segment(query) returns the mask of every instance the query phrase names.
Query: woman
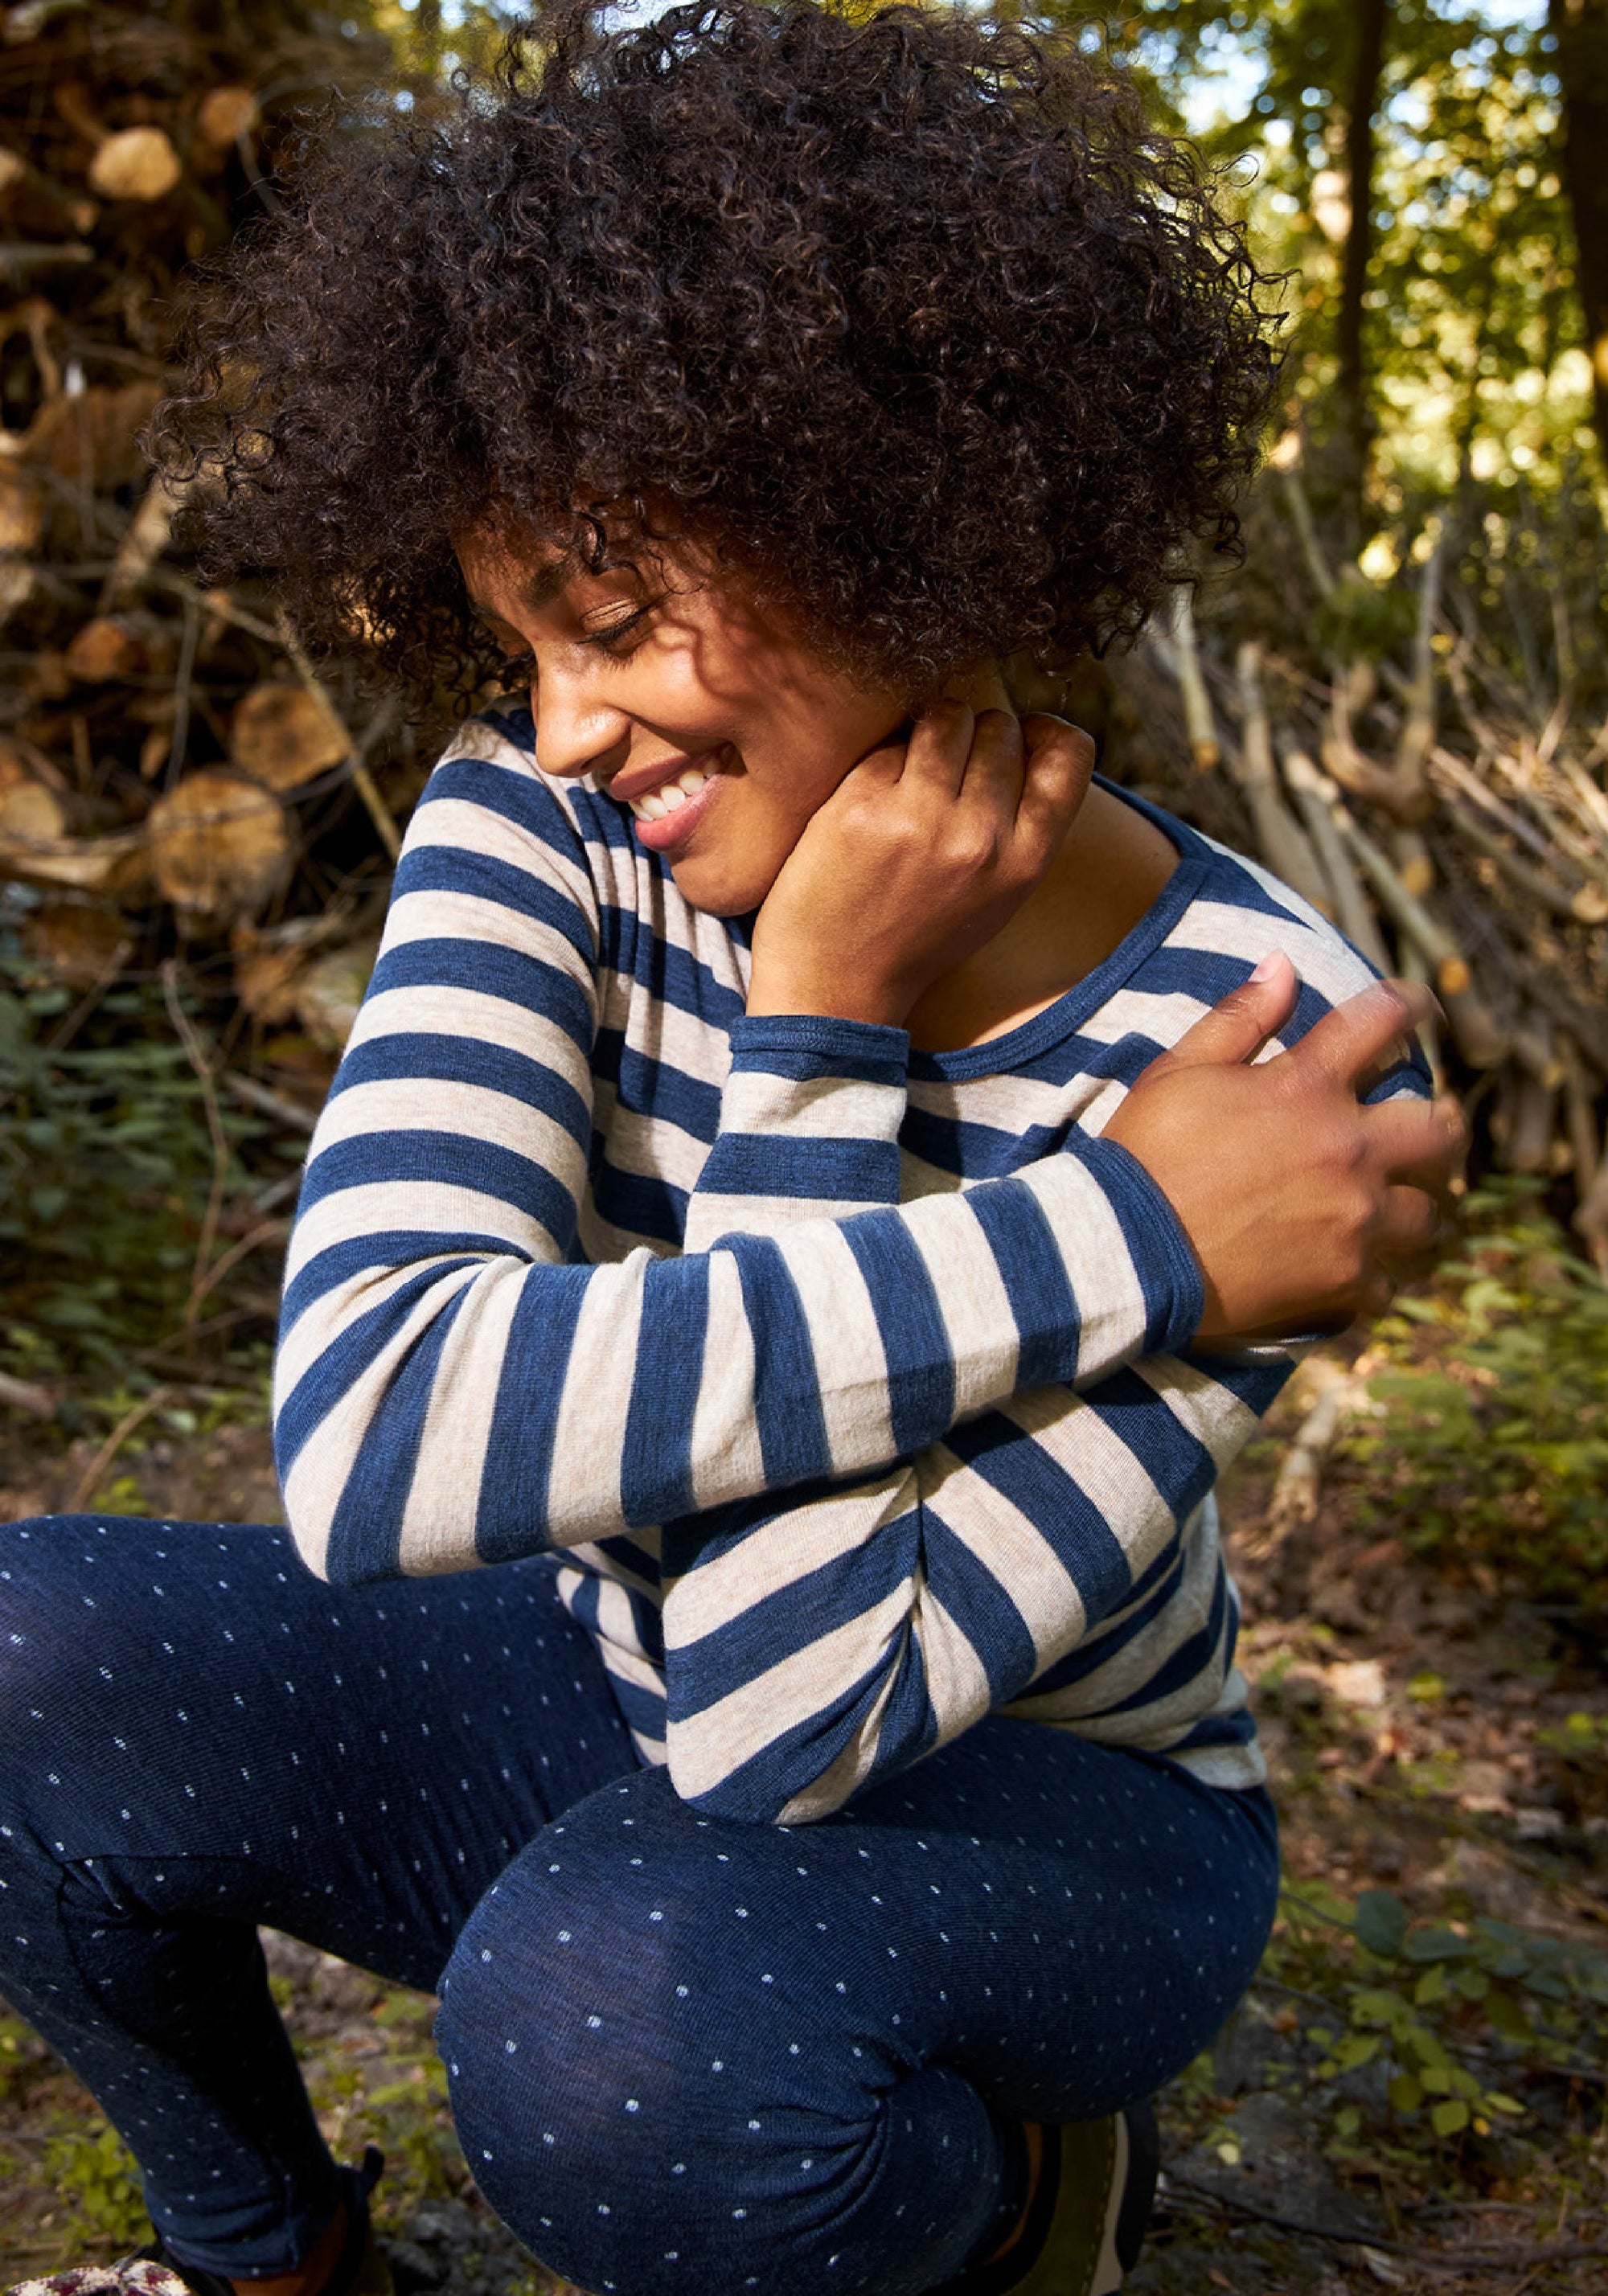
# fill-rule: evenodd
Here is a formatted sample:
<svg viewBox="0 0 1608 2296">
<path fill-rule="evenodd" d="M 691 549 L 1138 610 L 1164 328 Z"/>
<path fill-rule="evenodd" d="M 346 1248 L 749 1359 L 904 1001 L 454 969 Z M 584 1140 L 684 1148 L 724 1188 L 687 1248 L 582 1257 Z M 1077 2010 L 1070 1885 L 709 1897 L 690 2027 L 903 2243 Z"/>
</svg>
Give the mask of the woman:
<svg viewBox="0 0 1608 2296">
<path fill-rule="evenodd" d="M 530 693 L 466 724 L 415 811 L 372 987 L 313 1144 L 287 1274 L 275 1428 L 290 1532 L 56 1518 L 3 1536 L 12 1733 L 0 1767 L 6 1913 L 0 1987 L 82 2073 L 140 2158 L 160 2243 L 128 2286 L 321 2296 L 384 2288 L 361 2175 L 328 2158 L 262 1980 L 259 1920 L 443 1996 L 440 2033 L 464 2152 L 489 2199 L 545 2262 L 597 2292 L 1116 2288 L 1134 2256 L 1154 2169 L 1144 2101 L 1205 2042 L 1251 1976 L 1271 1919 L 1277 1859 L 1210 1490 L 1288 1370 L 1275 1339 L 1379 1304 L 1397 1259 L 1429 1238 L 1458 1126 L 1425 1103 L 1405 1037 L 1420 1010 L 1265 873 L 1101 783 L 1072 727 L 1010 710 L 1002 664 L 1058 661 L 1142 623 L 1194 535 L 1226 543 L 1272 374 L 1251 265 L 1192 166 L 1074 46 L 898 8 L 857 25 L 812 5 L 733 1 L 626 30 L 572 12 L 439 135 L 386 135 L 313 168 L 297 219 L 243 259 L 201 311 L 194 384 L 156 429 L 168 465 L 211 468 L 213 567 L 273 567 L 311 636 L 367 628 L 390 668 L 419 685 L 501 659 Z"/>
</svg>

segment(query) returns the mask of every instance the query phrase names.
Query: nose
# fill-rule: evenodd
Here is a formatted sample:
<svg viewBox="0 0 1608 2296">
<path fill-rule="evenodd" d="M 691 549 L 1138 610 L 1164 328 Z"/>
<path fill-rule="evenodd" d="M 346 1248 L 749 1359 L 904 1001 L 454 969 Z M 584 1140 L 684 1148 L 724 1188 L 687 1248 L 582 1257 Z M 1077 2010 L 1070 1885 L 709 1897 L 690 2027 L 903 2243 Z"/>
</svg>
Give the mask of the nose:
<svg viewBox="0 0 1608 2296">
<path fill-rule="evenodd" d="M 577 664 L 550 656 L 542 661 L 531 698 L 536 733 L 536 761 L 541 769 L 557 777 L 572 778 L 606 766 L 614 751 L 621 751 L 628 732 L 628 718 L 600 693 L 597 673 L 587 663 Z"/>
</svg>

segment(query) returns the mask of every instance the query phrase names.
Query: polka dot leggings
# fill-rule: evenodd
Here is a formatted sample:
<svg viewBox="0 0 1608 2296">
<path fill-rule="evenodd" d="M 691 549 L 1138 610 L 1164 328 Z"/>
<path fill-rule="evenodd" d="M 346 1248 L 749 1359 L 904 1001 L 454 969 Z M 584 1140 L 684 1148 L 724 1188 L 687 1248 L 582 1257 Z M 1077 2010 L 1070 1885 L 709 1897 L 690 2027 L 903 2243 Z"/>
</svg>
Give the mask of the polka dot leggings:
<svg viewBox="0 0 1608 2296">
<path fill-rule="evenodd" d="M 157 2226 L 186 2260 L 241 2276 L 288 2270 L 312 2243 L 334 2202 L 334 2176 L 268 1993 L 254 1924 L 262 1921 L 443 1999 L 438 2030 L 464 2151 L 489 2201 L 545 2263 L 601 2296 L 817 2296 L 825 2289 L 916 2296 L 987 2251 L 1013 2197 L 1015 2120 L 1081 2120 L 1152 2093 L 1209 2039 L 1251 1977 L 1273 1915 L 1277 1850 L 1268 1798 L 1208 1789 L 1172 1765 L 997 1717 L 824 1824 L 787 1831 L 701 1817 L 677 1800 L 664 1772 L 637 1768 L 594 1647 L 562 1609 L 544 1562 L 373 1589 L 332 1591 L 309 1578 L 278 1530 L 84 1518 L 0 1526 L 0 1991 L 75 2065 L 140 2159 Z"/>
</svg>

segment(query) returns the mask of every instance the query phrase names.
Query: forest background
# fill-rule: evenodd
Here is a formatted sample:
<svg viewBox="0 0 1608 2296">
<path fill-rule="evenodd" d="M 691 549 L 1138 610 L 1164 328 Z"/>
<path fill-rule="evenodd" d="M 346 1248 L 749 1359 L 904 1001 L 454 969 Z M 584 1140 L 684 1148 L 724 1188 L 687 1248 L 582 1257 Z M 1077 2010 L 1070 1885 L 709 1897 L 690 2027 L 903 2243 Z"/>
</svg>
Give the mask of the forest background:
<svg viewBox="0 0 1608 2296">
<path fill-rule="evenodd" d="M 1100 739 L 1103 769 L 1276 868 L 1385 966 L 1433 981 L 1446 1013 L 1430 1050 L 1473 1128 L 1464 1238 L 1445 1269 L 1375 1326 L 1313 1357 L 1227 1496 L 1252 1673 L 1284 1813 L 1290 1888 L 1273 1952 L 1242 2017 L 1168 2097 L 1169 2186 L 1139 2289 L 1600 2288 L 1608 2255 L 1608 0 L 1143 0 L 1110 11 L 1067 1 L 1013 15 L 1066 27 L 1138 76 L 1160 119 L 1197 139 L 1243 212 L 1287 319 L 1284 397 L 1237 570 L 1210 562 L 1133 653 L 1079 668 L 1069 707 Z M 371 964 L 392 863 L 442 725 L 406 723 L 362 660 L 309 662 L 263 584 L 202 594 L 136 440 L 168 374 L 184 270 L 278 211 L 301 123 L 331 106 L 354 138 L 449 104 L 452 74 L 486 62 L 505 25 L 470 0 L 22 0 L 0 16 L 0 1520 L 60 1509 L 267 1521 L 278 1514 L 264 1425 L 277 1269 L 308 1135 Z M 393 2157 L 382 2217 L 405 2279 L 457 2296 L 548 2284 L 486 2215 L 452 2141 L 423 2002 L 273 1939 L 274 1977 L 333 2139 L 381 2138 Z M 129 2245 L 144 2221 L 128 2157 L 62 2067 L 0 2013 L 0 2278 Z"/>
</svg>

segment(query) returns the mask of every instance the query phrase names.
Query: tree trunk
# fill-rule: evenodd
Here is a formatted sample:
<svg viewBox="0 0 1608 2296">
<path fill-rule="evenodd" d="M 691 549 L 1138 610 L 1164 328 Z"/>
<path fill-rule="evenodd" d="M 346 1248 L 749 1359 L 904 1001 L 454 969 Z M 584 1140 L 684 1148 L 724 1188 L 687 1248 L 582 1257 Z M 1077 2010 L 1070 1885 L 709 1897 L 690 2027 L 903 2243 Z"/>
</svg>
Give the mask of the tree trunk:
<svg viewBox="0 0 1608 2296">
<path fill-rule="evenodd" d="M 1595 422 L 1602 458 L 1608 466 L 1608 0 L 1549 0 L 1549 23 L 1557 41 L 1557 63 L 1563 100 L 1563 168 L 1576 239 L 1576 272 L 1587 348 L 1593 367 Z"/>
<path fill-rule="evenodd" d="M 1391 0 L 1358 0 L 1354 20 L 1356 41 L 1349 93 L 1346 136 L 1350 221 L 1343 253 L 1341 299 L 1336 331 L 1341 457 L 1344 505 L 1353 542 L 1361 538 L 1364 494 L 1374 427 L 1372 418 L 1363 341 L 1364 299 L 1374 241 L 1372 195 L 1375 121 Z"/>
</svg>

